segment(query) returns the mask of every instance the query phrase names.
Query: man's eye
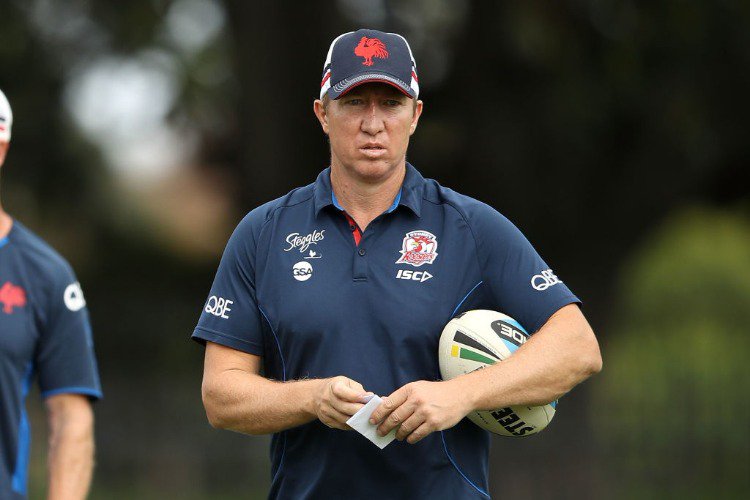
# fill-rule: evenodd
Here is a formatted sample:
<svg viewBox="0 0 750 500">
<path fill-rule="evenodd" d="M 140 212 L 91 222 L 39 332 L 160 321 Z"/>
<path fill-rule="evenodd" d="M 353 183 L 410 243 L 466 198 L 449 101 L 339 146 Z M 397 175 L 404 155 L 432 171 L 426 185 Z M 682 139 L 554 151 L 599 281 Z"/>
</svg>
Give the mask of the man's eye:
<svg viewBox="0 0 750 500">
<path fill-rule="evenodd" d="M 347 102 L 347 104 L 352 105 L 359 105 L 363 103 L 362 99 L 349 99 Z"/>
<path fill-rule="evenodd" d="M 387 106 L 392 107 L 398 106 L 401 105 L 401 101 L 397 100 L 387 100 L 386 103 Z"/>
</svg>

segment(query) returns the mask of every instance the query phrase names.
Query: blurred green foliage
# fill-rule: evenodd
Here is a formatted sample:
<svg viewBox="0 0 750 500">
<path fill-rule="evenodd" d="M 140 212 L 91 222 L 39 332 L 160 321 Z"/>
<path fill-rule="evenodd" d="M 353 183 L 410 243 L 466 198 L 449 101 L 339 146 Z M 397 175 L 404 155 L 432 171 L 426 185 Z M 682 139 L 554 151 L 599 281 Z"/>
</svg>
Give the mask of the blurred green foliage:
<svg viewBox="0 0 750 500">
<path fill-rule="evenodd" d="M 623 268 L 617 320 L 604 349 L 605 371 L 596 382 L 591 412 L 614 480 L 624 496 L 697 498 L 742 497 L 750 486 L 750 398 L 750 373 L 748 369 L 750 310 L 750 218 L 745 211 L 736 213 L 703 208 L 681 211 L 667 220 Z"/>
</svg>

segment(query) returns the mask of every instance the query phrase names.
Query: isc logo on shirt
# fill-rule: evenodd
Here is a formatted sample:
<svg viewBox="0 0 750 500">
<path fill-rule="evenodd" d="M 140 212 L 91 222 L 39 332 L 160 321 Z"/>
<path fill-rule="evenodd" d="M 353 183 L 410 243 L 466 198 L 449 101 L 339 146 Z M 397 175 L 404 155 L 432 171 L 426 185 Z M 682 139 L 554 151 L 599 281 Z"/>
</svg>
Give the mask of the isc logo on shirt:
<svg viewBox="0 0 750 500">
<path fill-rule="evenodd" d="M 399 270 L 395 278 L 406 280 L 411 280 L 420 282 L 420 283 L 428 280 L 433 277 L 429 272 L 425 271 Z"/>
<path fill-rule="evenodd" d="M 208 300 L 204 309 L 205 312 L 224 319 L 229 319 L 228 313 L 232 311 L 230 307 L 233 303 L 233 300 L 228 300 L 221 297 L 211 296 Z"/>
</svg>

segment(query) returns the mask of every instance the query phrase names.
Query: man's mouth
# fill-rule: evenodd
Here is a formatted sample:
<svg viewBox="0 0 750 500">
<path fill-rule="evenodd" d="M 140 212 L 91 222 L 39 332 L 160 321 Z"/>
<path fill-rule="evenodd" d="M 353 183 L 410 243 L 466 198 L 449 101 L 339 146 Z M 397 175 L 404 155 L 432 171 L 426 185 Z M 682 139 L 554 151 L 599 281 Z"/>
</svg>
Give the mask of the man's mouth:
<svg viewBox="0 0 750 500">
<path fill-rule="evenodd" d="M 369 157 L 376 158 L 381 156 L 385 154 L 387 150 L 383 145 L 377 144 L 367 144 L 358 148 L 364 155 Z"/>
</svg>

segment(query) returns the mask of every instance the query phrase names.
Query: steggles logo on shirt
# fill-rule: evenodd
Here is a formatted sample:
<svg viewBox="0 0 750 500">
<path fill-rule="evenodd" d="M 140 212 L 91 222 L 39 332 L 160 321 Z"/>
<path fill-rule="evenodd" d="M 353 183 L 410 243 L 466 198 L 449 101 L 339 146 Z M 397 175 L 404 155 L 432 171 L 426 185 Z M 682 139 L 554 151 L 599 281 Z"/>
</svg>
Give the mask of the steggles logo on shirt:
<svg viewBox="0 0 750 500">
<path fill-rule="evenodd" d="M 306 259 L 319 259 L 323 256 L 313 250 L 310 250 L 308 255 L 303 258 Z"/>
<path fill-rule="evenodd" d="M 315 230 L 311 233 L 304 236 L 300 236 L 300 233 L 291 233 L 286 237 L 286 241 L 289 247 L 283 250 L 288 252 L 296 248 L 298 248 L 301 253 L 306 253 L 310 245 L 315 245 L 324 239 L 324 234 L 325 230 Z M 314 251 L 312 255 L 314 256 Z"/>
</svg>

